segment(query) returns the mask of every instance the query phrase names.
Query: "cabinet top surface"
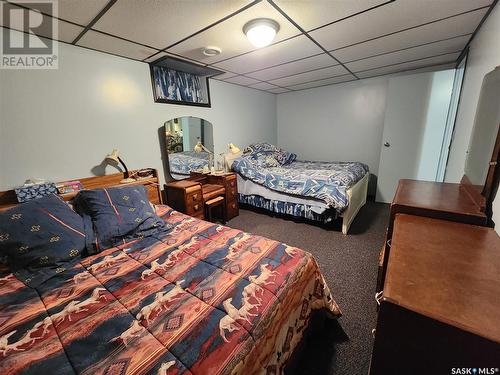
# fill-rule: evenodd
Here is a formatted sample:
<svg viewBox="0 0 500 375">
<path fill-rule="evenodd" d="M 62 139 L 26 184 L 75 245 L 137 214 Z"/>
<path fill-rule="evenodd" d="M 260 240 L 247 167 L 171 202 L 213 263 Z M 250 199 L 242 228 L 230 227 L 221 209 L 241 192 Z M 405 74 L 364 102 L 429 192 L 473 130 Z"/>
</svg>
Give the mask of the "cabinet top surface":
<svg viewBox="0 0 500 375">
<path fill-rule="evenodd" d="M 384 290 L 384 299 L 403 306 L 409 309 L 495 341 L 500 342 L 500 239 L 494 229 L 410 215 L 398 214 L 396 218 Z"/>
<path fill-rule="evenodd" d="M 471 198 L 466 190 L 461 184 L 449 183 L 442 183 L 426 181 L 410 180 L 400 180 L 393 200 L 392 205 L 407 206 L 436 211 L 443 211 L 460 214 L 477 216 L 486 218 L 486 216 Z"/>
<path fill-rule="evenodd" d="M 201 187 L 201 186 L 199 182 L 185 179 L 186 180 L 182 180 L 170 182 L 166 184 L 167 186 L 168 187 L 179 188 L 181 189 L 190 187 L 198 185 L 200 185 L 200 189 Z"/>
</svg>

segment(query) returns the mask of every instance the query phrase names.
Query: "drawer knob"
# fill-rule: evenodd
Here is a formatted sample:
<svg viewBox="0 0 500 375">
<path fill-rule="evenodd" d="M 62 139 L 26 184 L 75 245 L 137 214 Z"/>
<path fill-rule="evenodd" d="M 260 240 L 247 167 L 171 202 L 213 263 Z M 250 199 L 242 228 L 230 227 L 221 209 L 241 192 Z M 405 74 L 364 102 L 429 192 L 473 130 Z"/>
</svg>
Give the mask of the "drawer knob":
<svg viewBox="0 0 500 375">
<path fill-rule="evenodd" d="M 234 203 L 230 206 L 234 209 L 236 208 L 236 204 Z"/>
<path fill-rule="evenodd" d="M 236 195 L 236 190 L 234 189 L 232 189 L 231 192 L 232 195 Z"/>
<path fill-rule="evenodd" d="M 199 205 L 197 204 L 195 205 L 193 206 L 195 207 L 193 207 L 195 211 L 198 211 L 199 209 Z"/>
<path fill-rule="evenodd" d="M 233 181 L 231 181 L 230 184 L 231 187 L 234 187 L 235 186 L 235 182 Z"/>
<path fill-rule="evenodd" d="M 375 295 L 375 299 L 378 305 L 380 306 L 383 295 L 383 290 L 381 291 L 376 293 Z"/>
<path fill-rule="evenodd" d="M 198 200 L 198 194 L 193 194 L 192 197 L 193 201 Z"/>
</svg>

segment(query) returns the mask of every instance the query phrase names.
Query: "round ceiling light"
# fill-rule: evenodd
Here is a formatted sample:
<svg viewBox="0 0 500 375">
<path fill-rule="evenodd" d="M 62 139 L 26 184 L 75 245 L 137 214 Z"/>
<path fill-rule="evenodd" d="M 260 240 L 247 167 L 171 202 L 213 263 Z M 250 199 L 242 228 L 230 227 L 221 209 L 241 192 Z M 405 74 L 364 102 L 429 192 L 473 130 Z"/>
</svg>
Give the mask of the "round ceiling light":
<svg viewBox="0 0 500 375">
<path fill-rule="evenodd" d="M 258 48 L 264 47 L 268 45 L 272 42 L 280 27 L 278 23 L 272 19 L 262 18 L 258 18 L 260 19 L 255 19 L 248 22 L 244 25 L 243 30 L 244 33 L 253 45 Z"/>
<path fill-rule="evenodd" d="M 213 46 L 208 46 L 204 48 L 203 49 L 203 54 L 206 56 L 211 57 L 215 56 L 220 55 L 222 51 L 221 50 L 219 47 Z"/>
</svg>

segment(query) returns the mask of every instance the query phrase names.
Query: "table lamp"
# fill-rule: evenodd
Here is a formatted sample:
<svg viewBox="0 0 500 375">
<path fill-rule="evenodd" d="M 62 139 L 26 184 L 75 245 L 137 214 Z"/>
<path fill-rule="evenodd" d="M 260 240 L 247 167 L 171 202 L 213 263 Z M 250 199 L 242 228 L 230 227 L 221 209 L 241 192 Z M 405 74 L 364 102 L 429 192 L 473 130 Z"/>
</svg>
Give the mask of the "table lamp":
<svg viewBox="0 0 500 375">
<path fill-rule="evenodd" d="M 106 154 L 105 160 L 112 161 L 116 163 L 116 164 L 120 163 L 124 169 L 124 179 L 119 182 L 121 183 L 128 183 L 135 182 L 135 179 L 131 178 L 130 177 L 129 172 L 127 167 L 123 161 L 119 156 L 119 152 L 117 149 L 113 149 L 112 153 L 107 155 Z"/>
<path fill-rule="evenodd" d="M 203 151 L 207 152 L 209 155 L 208 167 L 211 172 L 213 169 L 213 152 L 206 148 L 201 142 L 202 141 L 198 141 L 196 145 L 194 146 L 194 150 L 196 153 L 200 153 Z"/>
<path fill-rule="evenodd" d="M 236 146 L 232 143 L 228 144 L 229 149 L 232 154 L 238 154 L 241 150 Z"/>
</svg>

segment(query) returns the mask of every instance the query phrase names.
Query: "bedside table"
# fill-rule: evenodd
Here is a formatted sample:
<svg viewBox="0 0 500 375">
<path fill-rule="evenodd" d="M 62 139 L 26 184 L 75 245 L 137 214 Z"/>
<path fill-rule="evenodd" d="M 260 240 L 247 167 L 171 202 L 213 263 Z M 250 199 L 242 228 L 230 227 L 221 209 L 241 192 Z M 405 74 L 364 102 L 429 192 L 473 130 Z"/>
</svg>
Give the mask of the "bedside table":
<svg viewBox="0 0 500 375">
<path fill-rule="evenodd" d="M 229 220 L 239 215 L 238 193 L 237 182 L 237 177 L 236 173 L 232 172 L 225 173 L 220 175 L 204 174 L 196 173 L 191 171 L 190 179 L 202 184 L 214 184 L 224 186 L 225 192 L 226 220 Z"/>
</svg>

